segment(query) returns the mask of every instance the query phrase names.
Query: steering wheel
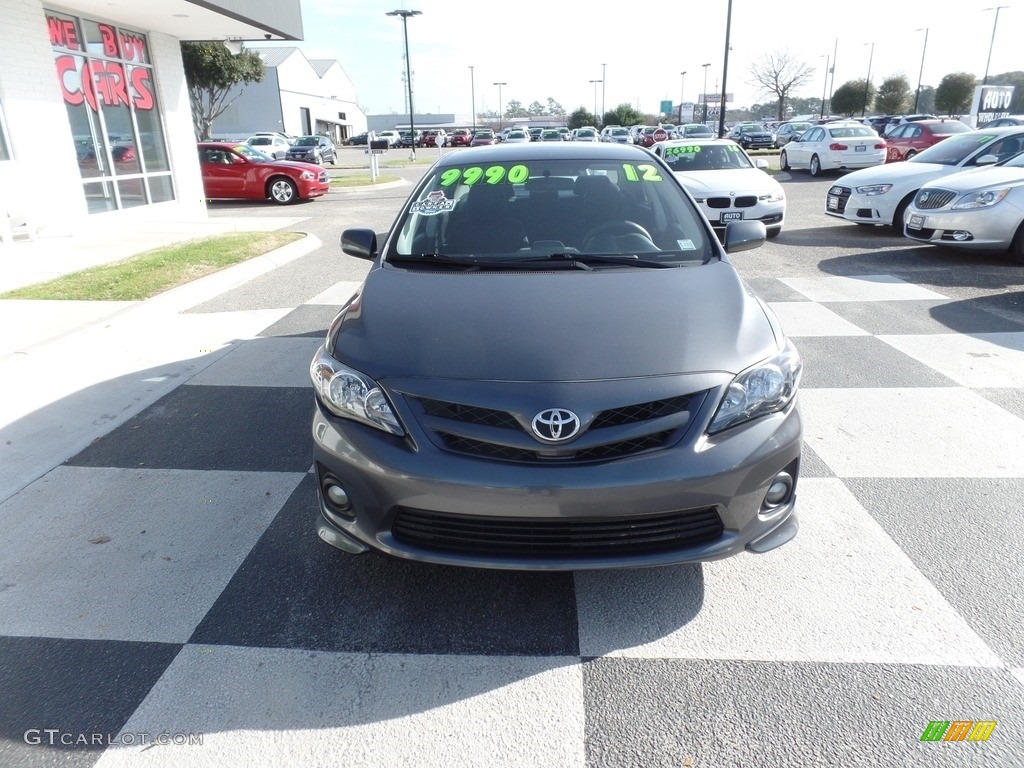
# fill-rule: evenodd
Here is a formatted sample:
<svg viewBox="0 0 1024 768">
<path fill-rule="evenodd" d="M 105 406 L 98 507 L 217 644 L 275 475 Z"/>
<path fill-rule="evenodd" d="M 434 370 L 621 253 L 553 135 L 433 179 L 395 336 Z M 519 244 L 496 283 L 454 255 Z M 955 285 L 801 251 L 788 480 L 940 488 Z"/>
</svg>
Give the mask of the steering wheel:
<svg viewBox="0 0 1024 768">
<path fill-rule="evenodd" d="M 650 233 L 642 226 L 636 222 L 625 220 L 606 222 L 594 227 L 585 234 L 581 242 L 581 252 L 587 252 L 593 240 L 602 235 L 618 235 L 637 234 L 643 236 L 653 244 L 653 239 Z"/>
</svg>

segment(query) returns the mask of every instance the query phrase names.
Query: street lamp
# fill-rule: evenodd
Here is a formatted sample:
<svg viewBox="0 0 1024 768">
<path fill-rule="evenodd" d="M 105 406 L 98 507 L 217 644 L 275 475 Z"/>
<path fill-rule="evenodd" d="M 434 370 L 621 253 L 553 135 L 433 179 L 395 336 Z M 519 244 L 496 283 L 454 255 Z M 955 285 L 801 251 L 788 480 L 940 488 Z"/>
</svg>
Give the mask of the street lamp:
<svg viewBox="0 0 1024 768">
<path fill-rule="evenodd" d="M 601 114 L 602 122 L 606 111 L 605 96 L 606 63 L 602 63 L 602 89 L 601 110 Z"/>
<path fill-rule="evenodd" d="M 476 116 L 475 109 L 475 89 L 474 70 L 474 66 L 469 66 L 471 74 L 471 84 L 472 120 L 472 130 L 475 136 L 476 128 L 475 120 Z"/>
<path fill-rule="evenodd" d="M 683 123 L 682 116 L 683 102 L 685 98 L 685 76 L 687 72 L 684 71 L 680 73 L 681 75 L 681 96 L 678 114 L 678 121 L 681 126 Z"/>
<path fill-rule="evenodd" d="M 407 28 L 407 19 L 412 16 L 421 15 L 421 11 L 400 9 L 389 12 L 385 15 L 392 16 L 399 16 L 402 18 L 405 53 L 406 69 L 406 78 L 408 91 L 409 109 L 411 153 L 410 157 L 414 162 L 415 158 L 416 140 L 414 126 L 414 113 L 408 39 Z"/>
<path fill-rule="evenodd" d="M 728 0 L 727 18 L 722 83 L 720 97 L 721 98 L 720 107 L 718 135 L 722 138 L 725 134 L 725 125 L 728 64 L 730 48 L 731 19 L 733 3 L 733 0 Z"/>
<path fill-rule="evenodd" d="M 1009 6 L 996 6 L 998 7 L 982 9 L 985 11 L 995 10 L 995 15 L 989 52 L 986 64 L 985 72 L 982 85 L 986 85 L 987 81 L 992 52 L 995 38 L 999 15 L 999 11 L 1004 8 L 1009 8 Z"/>
<path fill-rule="evenodd" d="M 825 54 L 826 61 L 825 74 L 823 85 L 823 93 L 821 102 L 820 119 L 824 120 L 825 108 L 825 96 L 827 87 L 829 72 L 829 66 L 830 58 L 829 54 Z"/>
<path fill-rule="evenodd" d="M 920 96 L 922 85 L 923 70 L 925 59 L 925 55 L 927 48 L 929 28 L 927 28 L 914 30 L 917 31 L 924 31 L 925 34 L 920 67 L 919 74 L 919 79 L 915 99 L 914 112 L 918 114 Z"/>
<path fill-rule="evenodd" d="M 703 112 L 702 122 L 706 124 L 708 111 L 707 104 L 707 95 L 706 88 L 708 68 L 712 65 L 710 62 L 701 65 L 704 69 L 704 82 L 702 94 Z"/>
<path fill-rule="evenodd" d="M 869 62 L 866 81 L 865 84 L 864 103 L 862 111 L 862 118 L 866 115 L 866 108 L 869 96 L 871 69 L 873 61 L 873 54 L 875 43 L 870 42 L 871 50 L 869 57 Z M 867 42 L 863 45 L 869 45 Z"/>
<path fill-rule="evenodd" d="M 502 100 L 501 91 L 502 86 L 506 86 L 508 82 L 494 82 L 492 84 L 498 87 L 499 93 L 499 133 L 502 129 L 503 109 L 503 104 Z"/>
<path fill-rule="evenodd" d="M 594 80 L 590 80 L 589 82 L 594 84 L 594 107 L 595 129 L 597 126 L 598 121 L 599 123 L 597 112 L 597 83 L 603 83 L 604 80 L 596 79 Z"/>
</svg>

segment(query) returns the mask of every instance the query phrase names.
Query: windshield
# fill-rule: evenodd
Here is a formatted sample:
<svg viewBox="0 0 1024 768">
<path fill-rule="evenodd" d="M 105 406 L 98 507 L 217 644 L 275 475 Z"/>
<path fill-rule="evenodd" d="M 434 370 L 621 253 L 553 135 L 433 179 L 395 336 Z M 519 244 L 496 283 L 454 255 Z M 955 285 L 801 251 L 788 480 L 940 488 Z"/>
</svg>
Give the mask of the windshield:
<svg viewBox="0 0 1024 768">
<path fill-rule="evenodd" d="M 759 125 L 743 125 L 738 127 L 741 133 L 762 132 L 766 132 L 766 130 L 763 126 Z"/>
<path fill-rule="evenodd" d="M 698 171 L 744 169 L 753 167 L 747 156 L 738 145 L 731 143 L 725 144 L 694 144 L 665 146 L 662 150 L 662 156 L 674 172 L 683 173 Z"/>
<path fill-rule="evenodd" d="M 301 137 L 294 142 L 293 146 L 316 146 L 318 142 L 317 138 L 312 136 L 305 137 Z"/>
<path fill-rule="evenodd" d="M 828 129 L 828 132 L 832 138 L 877 137 L 877 133 L 873 130 L 865 126 L 855 126 L 849 126 L 837 127 Z"/>
<path fill-rule="evenodd" d="M 234 151 L 239 154 L 254 162 L 274 162 L 273 158 L 247 144 L 240 144 L 233 147 Z"/>
<path fill-rule="evenodd" d="M 269 145 L 273 142 L 270 138 L 266 137 L 255 137 L 250 139 L 249 139 L 247 143 L 252 146 L 262 146 Z"/>
<path fill-rule="evenodd" d="M 948 135 L 967 132 L 971 130 L 968 126 L 961 122 L 955 120 L 931 125 L 929 127 L 932 133 L 936 135 Z"/>
<path fill-rule="evenodd" d="M 966 134 L 956 135 L 938 143 L 907 160 L 906 162 L 931 163 L 952 166 L 960 165 L 973 153 L 996 138 L 995 134 L 978 131 L 972 131 Z"/>
<path fill-rule="evenodd" d="M 604 155 L 600 158 L 532 159 L 476 165 L 470 163 L 436 166 L 430 171 L 399 218 L 385 258 L 419 257 L 468 259 L 475 265 L 518 263 L 536 264 L 554 259 L 572 259 L 574 255 L 598 254 L 670 265 L 699 263 L 718 254 L 706 232 L 702 214 L 694 208 L 676 180 L 664 172 L 661 163 L 638 161 L 623 163 Z"/>
</svg>

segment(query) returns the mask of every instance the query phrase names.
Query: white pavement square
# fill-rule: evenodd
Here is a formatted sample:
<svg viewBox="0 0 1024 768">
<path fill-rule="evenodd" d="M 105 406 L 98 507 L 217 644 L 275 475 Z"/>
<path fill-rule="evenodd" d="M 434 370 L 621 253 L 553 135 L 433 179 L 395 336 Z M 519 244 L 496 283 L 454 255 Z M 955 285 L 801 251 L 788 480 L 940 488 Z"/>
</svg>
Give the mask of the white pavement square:
<svg viewBox="0 0 1024 768">
<path fill-rule="evenodd" d="M 878 336 L 879 339 L 950 378 L 963 386 L 975 388 L 1024 387 L 1024 333 L 1014 333 L 915 335 L 904 336 L 900 335 Z"/>
<path fill-rule="evenodd" d="M 906 282 L 891 275 L 863 275 L 854 277 L 780 278 L 780 281 L 804 295 L 812 301 L 822 302 L 873 301 L 903 301 L 927 299 L 931 300 L 947 298 L 941 294 L 914 284 Z"/>
<path fill-rule="evenodd" d="M 768 304 L 779 319 L 787 336 L 796 338 L 810 336 L 847 336 L 870 335 L 862 329 L 823 306 L 806 300 L 805 302 L 777 302 Z"/>
</svg>

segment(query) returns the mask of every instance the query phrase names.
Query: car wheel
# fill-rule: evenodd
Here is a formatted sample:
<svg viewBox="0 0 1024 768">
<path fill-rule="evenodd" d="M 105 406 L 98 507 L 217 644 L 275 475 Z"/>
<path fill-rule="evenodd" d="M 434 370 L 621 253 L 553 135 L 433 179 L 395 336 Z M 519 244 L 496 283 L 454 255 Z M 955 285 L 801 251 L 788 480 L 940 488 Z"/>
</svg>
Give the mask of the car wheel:
<svg viewBox="0 0 1024 768">
<path fill-rule="evenodd" d="M 271 180 L 268 189 L 269 195 L 274 202 L 281 205 L 291 204 L 297 202 L 298 198 L 298 190 L 296 185 L 292 180 L 285 177 L 278 177 Z"/>
<path fill-rule="evenodd" d="M 788 158 L 787 154 L 785 150 L 783 150 L 780 155 L 780 166 L 781 170 L 786 171 L 790 171 L 790 166 L 788 162 Z"/>
<path fill-rule="evenodd" d="M 768 239 L 775 239 L 780 235 L 782 231 L 782 226 L 767 229 L 767 235 Z"/>
<path fill-rule="evenodd" d="M 914 157 L 917 153 L 916 151 L 912 150 L 908 150 L 904 158 L 904 160 L 909 160 Z"/>
<path fill-rule="evenodd" d="M 903 236 L 903 223 L 904 215 L 906 211 L 917 192 L 916 190 L 904 198 L 896 208 L 891 226 L 899 235 Z"/>
<path fill-rule="evenodd" d="M 821 174 L 821 170 L 820 161 L 817 155 L 813 155 L 810 161 L 809 169 L 810 175 L 816 177 Z"/>
<path fill-rule="evenodd" d="M 1011 260 L 1020 264 L 1024 264 L 1024 223 L 1022 223 L 1018 230 L 1012 243 L 1008 253 Z"/>
</svg>

